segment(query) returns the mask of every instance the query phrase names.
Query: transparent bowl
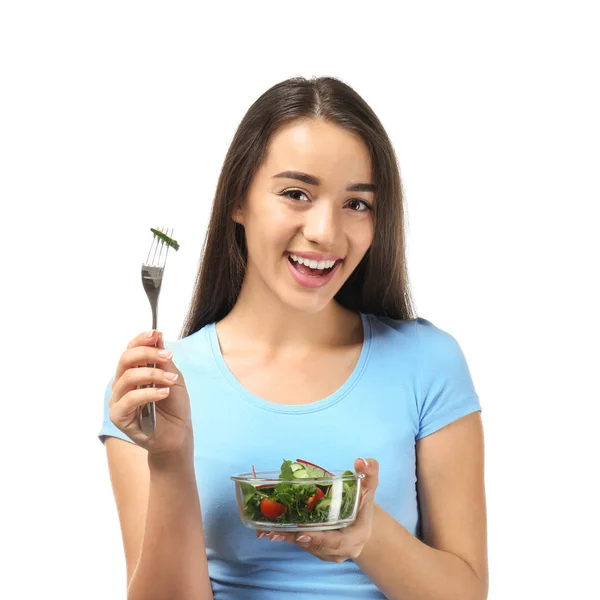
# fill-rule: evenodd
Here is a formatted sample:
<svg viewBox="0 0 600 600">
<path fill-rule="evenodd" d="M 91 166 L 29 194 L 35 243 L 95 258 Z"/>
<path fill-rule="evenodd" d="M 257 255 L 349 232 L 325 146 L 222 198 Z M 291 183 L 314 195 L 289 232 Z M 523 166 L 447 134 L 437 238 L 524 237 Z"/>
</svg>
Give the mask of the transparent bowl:
<svg viewBox="0 0 600 600">
<path fill-rule="evenodd" d="M 303 478 L 289 480 L 279 479 L 279 471 L 260 471 L 255 473 L 243 473 L 229 477 L 234 483 L 238 512 L 243 525 L 250 529 L 277 531 L 329 530 L 343 528 L 353 524 L 356 518 L 361 497 L 361 483 L 365 475 L 361 473 L 344 474 L 344 471 L 331 471 L 332 475 L 313 479 Z M 286 490 L 290 503 L 279 502 L 275 504 L 262 501 L 269 498 L 278 485 L 286 485 L 278 491 Z"/>
</svg>

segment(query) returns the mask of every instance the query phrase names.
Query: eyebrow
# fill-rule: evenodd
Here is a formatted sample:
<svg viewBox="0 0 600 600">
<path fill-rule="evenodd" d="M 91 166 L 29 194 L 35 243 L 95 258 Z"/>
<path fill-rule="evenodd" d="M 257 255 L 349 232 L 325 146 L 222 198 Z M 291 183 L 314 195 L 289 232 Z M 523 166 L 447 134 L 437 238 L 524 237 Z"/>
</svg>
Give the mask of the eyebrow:
<svg viewBox="0 0 600 600">
<path fill-rule="evenodd" d="M 282 178 L 298 180 L 310 185 L 319 186 L 322 180 L 315 176 L 296 171 L 284 171 L 273 176 L 273 178 Z M 376 185 L 368 183 L 355 183 L 347 186 L 345 191 L 362 192 L 376 192 Z"/>
</svg>

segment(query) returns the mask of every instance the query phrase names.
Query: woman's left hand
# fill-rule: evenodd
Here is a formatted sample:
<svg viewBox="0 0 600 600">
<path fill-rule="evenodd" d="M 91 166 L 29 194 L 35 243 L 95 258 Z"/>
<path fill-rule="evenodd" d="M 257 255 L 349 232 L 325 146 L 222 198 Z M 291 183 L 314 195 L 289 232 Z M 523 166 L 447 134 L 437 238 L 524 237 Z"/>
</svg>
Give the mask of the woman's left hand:
<svg viewBox="0 0 600 600">
<path fill-rule="evenodd" d="M 378 484 L 379 464 L 374 458 L 368 458 L 365 465 L 362 459 L 357 459 L 354 464 L 355 471 L 364 473 L 365 477 L 361 483 L 361 500 L 356 520 L 352 525 L 338 530 L 283 533 L 285 532 L 266 532 L 256 531 L 257 537 L 269 537 L 271 541 L 286 541 L 294 544 L 304 549 L 320 559 L 326 561 L 340 563 L 348 559 L 355 559 L 359 557 L 372 532 L 373 515 L 375 507 L 374 496 Z"/>
</svg>

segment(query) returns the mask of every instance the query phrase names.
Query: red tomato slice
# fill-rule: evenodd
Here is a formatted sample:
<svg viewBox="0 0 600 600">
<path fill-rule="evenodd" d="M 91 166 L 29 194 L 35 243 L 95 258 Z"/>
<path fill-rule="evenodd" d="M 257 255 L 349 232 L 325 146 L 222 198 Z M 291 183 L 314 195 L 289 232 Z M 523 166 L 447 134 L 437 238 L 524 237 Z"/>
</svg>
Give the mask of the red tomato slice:
<svg viewBox="0 0 600 600">
<path fill-rule="evenodd" d="M 317 488 L 317 492 L 310 497 L 309 498 L 307 502 L 307 509 L 311 511 L 313 510 L 316 504 L 324 495 L 323 491 L 319 488 Z"/>
<path fill-rule="evenodd" d="M 262 514 L 266 517 L 270 519 L 276 519 L 280 515 L 284 513 L 286 509 L 285 505 L 274 501 L 267 498 L 263 498 L 260 503 L 260 509 Z"/>
</svg>

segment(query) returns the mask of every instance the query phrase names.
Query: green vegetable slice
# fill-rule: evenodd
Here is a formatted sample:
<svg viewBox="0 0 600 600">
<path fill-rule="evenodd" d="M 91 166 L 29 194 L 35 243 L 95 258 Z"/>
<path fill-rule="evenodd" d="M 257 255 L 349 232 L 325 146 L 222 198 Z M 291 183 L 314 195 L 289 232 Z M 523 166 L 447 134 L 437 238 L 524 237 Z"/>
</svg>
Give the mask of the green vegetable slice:
<svg viewBox="0 0 600 600">
<path fill-rule="evenodd" d="M 241 490 L 243 494 L 243 502 L 245 506 L 248 502 L 257 491 L 255 487 L 245 482 L 240 482 Z"/>
<path fill-rule="evenodd" d="M 163 241 L 168 245 L 173 248 L 177 251 L 180 247 L 177 241 L 171 238 L 162 232 L 159 231 L 153 228 L 149 228 L 154 234 L 157 237 Z"/>
</svg>

